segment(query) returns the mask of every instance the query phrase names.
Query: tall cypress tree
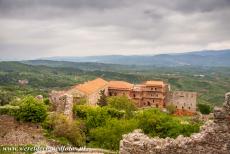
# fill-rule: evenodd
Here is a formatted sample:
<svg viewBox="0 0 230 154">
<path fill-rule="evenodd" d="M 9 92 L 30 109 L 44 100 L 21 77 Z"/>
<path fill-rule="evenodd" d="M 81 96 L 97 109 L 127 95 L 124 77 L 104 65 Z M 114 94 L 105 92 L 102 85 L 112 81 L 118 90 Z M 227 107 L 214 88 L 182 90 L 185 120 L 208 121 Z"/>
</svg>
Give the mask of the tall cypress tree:
<svg viewBox="0 0 230 154">
<path fill-rule="evenodd" d="M 107 99 L 106 101 L 107 96 L 105 94 L 105 90 L 101 90 L 100 93 L 100 98 L 98 100 L 97 106 L 98 105 L 102 107 L 107 105 Z"/>
</svg>

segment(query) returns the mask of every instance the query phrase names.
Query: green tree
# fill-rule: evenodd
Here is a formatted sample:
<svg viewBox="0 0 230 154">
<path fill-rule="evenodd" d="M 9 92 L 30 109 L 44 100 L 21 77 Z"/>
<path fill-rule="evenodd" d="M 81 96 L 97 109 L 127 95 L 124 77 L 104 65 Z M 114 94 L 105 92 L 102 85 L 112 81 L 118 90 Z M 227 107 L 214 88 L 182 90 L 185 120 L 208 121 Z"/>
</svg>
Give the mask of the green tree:
<svg viewBox="0 0 230 154">
<path fill-rule="evenodd" d="M 11 94 L 4 93 L 0 91 L 0 105 L 1 105 L 10 104 L 8 103 L 12 100 L 12 96 L 9 95 Z"/>
<path fill-rule="evenodd" d="M 164 113 L 156 109 L 149 109 L 139 112 L 138 112 L 136 117 L 138 120 L 138 127 L 142 129 L 144 132 L 145 133 L 150 135 L 154 137 L 155 136 L 164 137 L 162 138 L 168 137 L 172 137 L 174 138 L 181 134 L 185 136 L 189 136 L 191 133 L 198 132 L 199 130 L 199 124 L 191 124 L 187 123 L 183 124 L 179 119 L 175 118 L 170 115 Z"/>
<path fill-rule="evenodd" d="M 107 105 L 107 99 L 106 101 L 107 96 L 105 94 L 105 90 L 101 90 L 100 93 L 100 98 L 98 100 L 97 106 L 98 105 L 102 107 Z"/>
<path fill-rule="evenodd" d="M 90 130 L 90 141 L 89 146 L 93 147 L 97 147 L 114 150 L 118 150 L 119 148 L 119 143 L 122 138 L 122 135 L 131 132 L 135 129 L 137 128 L 137 121 L 133 119 L 128 120 L 126 119 L 119 120 L 117 119 L 111 119 L 107 121 L 105 125 Z"/>
<path fill-rule="evenodd" d="M 203 114 L 209 114 L 211 111 L 211 107 L 207 104 L 203 104 L 199 103 L 198 106 L 198 110 Z"/>
<path fill-rule="evenodd" d="M 50 133 L 56 137 L 58 137 L 62 139 L 64 138 L 66 139 L 74 145 L 78 147 L 86 145 L 85 144 L 85 136 L 84 132 L 82 128 L 84 128 L 83 124 L 79 121 L 72 121 L 68 119 L 65 115 L 56 113 L 52 113 L 51 115 L 50 113 L 42 124 L 43 128 L 45 128 Z"/>
<path fill-rule="evenodd" d="M 17 115 L 17 119 L 20 120 L 28 122 L 32 122 L 35 123 L 44 121 L 47 115 L 47 108 L 45 104 L 42 101 L 35 98 L 31 96 L 26 96 L 22 101 L 20 105 L 20 107 L 19 111 Z"/>
<path fill-rule="evenodd" d="M 126 116 L 128 117 L 132 117 L 133 115 L 133 111 L 137 110 L 137 109 L 134 102 L 126 97 L 127 96 L 113 96 L 111 97 L 110 97 L 106 100 L 108 100 L 108 107 L 114 108 L 118 110 L 122 110 L 126 112 Z"/>
<path fill-rule="evenodd" d="M 49 105 L 50 105 L 50 101 L 49 98 L 46 98 L 43 100 L 44 104 Z"/>
<path fill-rule="evenodd" d="M 169 113 L 170 114 L 174 114 L 176 112 L 176 108 L 175 105 L 171 104 L 170 104 L 166 106 L 166 108 Z"/>
</svg>

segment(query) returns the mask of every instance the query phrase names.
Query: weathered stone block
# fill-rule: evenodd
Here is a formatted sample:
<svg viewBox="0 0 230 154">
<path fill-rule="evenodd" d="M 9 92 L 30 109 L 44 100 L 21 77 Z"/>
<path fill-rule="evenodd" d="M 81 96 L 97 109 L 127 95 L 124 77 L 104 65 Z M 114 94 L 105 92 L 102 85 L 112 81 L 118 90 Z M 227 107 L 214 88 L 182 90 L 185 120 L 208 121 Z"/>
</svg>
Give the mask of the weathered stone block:
<svg viewBox="0 0 230 154">
<path fill-rule="evenodd" d="M 230 154 L 230 120 L 228 117 L 230 114 L 230 93 L 225 94 L 225 102 L 222 108 L 214 108 L 214 121 L 207 121 L 201 128 L 201 132 L 194 134 L 190 137 L 186 137 L 180 136 L 175 139 L 168 138 L 164 139 L 156 138 L 150 138 L 146 135 L 140 132 L 139 130 L 129 134 L 123 136 L 123 140 L 120 143 L 120 154 L 135 154 L 144 153 L 149 154 L 147 153 L 156 154 L 172 154 L 170 153 L 179 154 L 185 154 L 183 153 L 190 154 L 196 153 L 203 154 Z M 134 144 L 134 137 L 135 139 L 135 147 Z"/>
</svg>

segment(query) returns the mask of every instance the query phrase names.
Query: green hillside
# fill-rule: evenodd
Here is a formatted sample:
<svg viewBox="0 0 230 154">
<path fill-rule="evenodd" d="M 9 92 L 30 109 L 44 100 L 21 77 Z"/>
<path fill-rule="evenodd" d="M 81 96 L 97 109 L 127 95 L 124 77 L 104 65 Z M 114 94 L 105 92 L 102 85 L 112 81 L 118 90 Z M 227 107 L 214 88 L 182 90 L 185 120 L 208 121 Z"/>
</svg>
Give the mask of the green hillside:
<svg viewBox="0 0 230 154">
<path fill-rule="evenodd" d="M 21 97 L 28 94 L 35 95 L 41 94 L 47 97 L 50 90 L 67 88 L 71 86 L 97 77 L 101 77 L 107 80 L 124 80 L 133 83 L 140 83 L 146 80 L 163 80 L 170 83 L 172 90 L 185 90 L 198 92 L 198 102 L 206 102 L 215 105 L 222 104 L 224 97 L 224 93 L 230 91 L 230 68 L 218 67 L 211 68 L 205 67 L 197 68 L 199 67 L 158 67 L 150 66 L 120 65 L 96 63 L 82 63 L 66 62 L 44 61 L 27 61 L 26 64 L 18 62 L 0 62 L 0 94 L 1 104 L 7 103 L 15 97 Z M 22 86 L 18 84 L 18 80 L 22 80 L 24 79 L 28 80 L 30 84 Z"/>
</svg>

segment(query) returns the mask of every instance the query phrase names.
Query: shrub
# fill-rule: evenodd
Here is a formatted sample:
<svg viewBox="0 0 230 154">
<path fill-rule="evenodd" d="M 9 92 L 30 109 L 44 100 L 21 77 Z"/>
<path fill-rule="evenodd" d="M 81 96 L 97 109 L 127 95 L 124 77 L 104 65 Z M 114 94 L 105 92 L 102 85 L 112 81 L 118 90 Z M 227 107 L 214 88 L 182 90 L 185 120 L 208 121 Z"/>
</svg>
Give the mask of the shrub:
<svg viewBox="0 0 230 154">
<path fill-rule="evenodd" d="M 90 141 L 89 146 L 93 147 L 97 147 L 114 150 L 118 150 L 119 148 L 119 143 L 122 138 L 122 135 L 133 131 L 133 130 L 137 128 L 137 124 L 136 120 L 133 119 L 129 120 L 124 119 L 120 120 L 116 119 L 110 119 L 112 120 L 108 120 L 104 126 L 93 129 L 90 132 Z"/>
<path fill-rule="evenodd" d="M 125 112 L 124 111 L 120 111 L 114 108 L 107 107 L 95 107 L 83 105 L 75 105 L 73 109 L 73 111 L 77 118 L 83 119 L 85 122 L 87 128 L 89 129 L 101 126 L 102 125 L 104 125 L 107 120 L 112 118 L 116 118 L 120 119 L 120 118 L 124 117 Z"/>
<path fill-rule="evenodd" d="M 125 113 L 125 111 L 120 111 L 114 108 L 106 107 L 104 107 L 104 108 L 111 117 L 111 118 L 115 118 L 119 119 L 123 117 L 124 117 Z"/>
<path fill-rule="evenodd" d="M 0 92 L 0 105 L 4 105 L 9 104 L 12 99 L 12 96 L 10 94 L 6 93 Z"/>
<path fill-rule="evenodd" d="M 191 133 L 198 132 L 199 130 L 199 124 L 192 124 L 186 123 L 188 124 L 182 124 L 180 120 L 164 113 L 156 109 L 149 109 L 138 113 L 136 118 L 137 118 L 139 125 L 138 127 L 145 131 L 143 132 L 152 136 L 167 137 L 172 137 L 174 138 L 181 134 L 185 136 L 189 136 Z"/>
<path fill-rule="evenodd" d="M 198 106 L 199 111 L 203 114 L 209 114 L 211 111 L 211 107 L 207 104 L 203 104 L 199 103 Z"/>
<path fill-rule="evenodd" d="M 57 137 L 62 138 L 62 141 L 64 137 L 74 145 L 79 147 L 85 145 L 85 135 L 82 129 L 81 128 L 81 123 L 74 121 L 69 120 L 67 117 L 62 114 L 52 113 L 54 114 L 50 114 L 42 124 L 43 128 L 47 129 L 50 133 Z"/>
<path fill-rule="evenodd" d="M 133 111 L 137 110 L 137 109 L 134 102 L 130 100 L 125 96 L 114 96 L 110 97 L 106 100 L 108 100 L 108 106 L 112 108 L 114 108 L 118 110 L 124 110 L 126 112 L 126 116 L 128 117 L 132 117 L 133 115 Z"/>
<path fill-rule="evenodd" d="M 44 104 L 49 105 L 50 105 L 50 100 L 47 98 L 46 98 L 43 100 Z"/>
<path fill-rule="evenodd" d="M 17 119 L 20 120 L 28 122 L 35 122 L 33 123 L 39 122 L 43 122 L 47 115 L 47 108 L 45 104 L 41 101 L 31 96 L 28 96 L 23 99 L 20 105 L 20 107 L 19 111 L 17 115 Z"/>
<path fill-rule="evenodd" d="M 166 108 L 169 113 L 170 114 L 174 114 L 176 111 L 176 106 L 172 104 L 170 104 L 166 106 Z"/>
<path fill-rule="evenodd" d="M 19 110 L 19 107 L 18 106 L 6 105 L 4 106 L 0 106 L 0 115 L 4 115 L 4 114 L 12 116 L 16 116 Z"/>
<path fill-rule="evenodd" d="M 85 121 L 86 127 L 89 129 L 99 127 L 103 125 L 105 125 L 106 121 L 107 120 L 111 118 L 111 117 L 105 109 L 98 107 L 94 108 L 93 110 L 89 110 L 89 112 L 87 112 L 87 117 Z"/>
<path fill-rule="evenodd" d="M 89 112 L 93 112 L 94 109 L 95 108 L 87 105 L 74 105 L 73 110 L 74 115 L 79 118 L 84 119 L 88 118 L 87 117 L 87 115 Z"/>
</svg>

